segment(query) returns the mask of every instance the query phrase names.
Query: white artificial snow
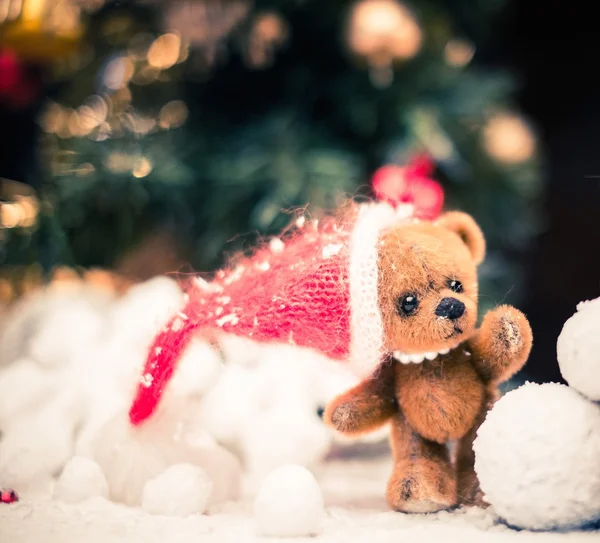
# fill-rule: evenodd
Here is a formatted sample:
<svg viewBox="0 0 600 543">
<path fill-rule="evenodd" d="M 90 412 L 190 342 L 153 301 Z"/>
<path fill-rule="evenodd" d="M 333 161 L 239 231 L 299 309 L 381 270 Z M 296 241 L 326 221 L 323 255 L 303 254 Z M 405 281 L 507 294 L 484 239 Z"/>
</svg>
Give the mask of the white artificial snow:
<svg viewBox="0 0 600 543">
<path fill-rule="evenodd" d="M 11 422 L 3 427 L 0 443 L 0 485 L 21 489 L 29 488 L 42 482 L 61 470 L 72 454 L 76 421 L 71 412 L 78 411 L 67 396 L 64 403 L 60 397 L 42 405 L 40 410 L 33 410 L 14 418 Z"/>
<path fill-rule="evenodd" d="M 324 494 L 326 512 L 321 533 L 310 541 L 317 543 L 527 543 L 596 543 L 600 537 L 600 531 L 573 531 L 568 533 L 516 531 L 499 522 L 491 509 L 470 508 L 425 515 L 395 513 L 389 510 L 385 501 L 385 485 L 392 468 L 389 456 L 382 460 L 360 460 L 327 462 L 319 481 Z M 252 543 L 276 541 L 257 534 L 251 499 L 210 509 L 208 515 L 194 515 L 184 518 L 148 514 L 140 508 L 131 508 L 100 499 L 95 499 L 72 505 L 50 500 L 34 501 L 25 492 L 20 503 L 0 506 L 0 541 L 24 543 L 184 543 L 196 542 L 217 543 Z M 301 538 L 297 541 L 309 541 Z"/>
<path fill-rule="evenodd" d="M 222 348 L 225 360 L 222 370 L 214 384 L 203 397 L 198 414 L 202 425 L 221 443 L 239 454 L 246 470 L 258 484 L 273 469 L 288 464 L 298 464 L 311 468 L 322 462 L 335 442 L 342 445 L 359 441 L 346 439 L 326 427 L 318 414 L 334 397 L 357 384 L 358 380 L 344 364 L 333 361 L 314 351 L 287 345 L 264 345 L 259 347 L 253 342 L 227 336 L 222 339 Z M 361 438 L 365 442 L 381 442 L 387 438 L 387 429 Z"/>
<path fill-rule="evenodd" d="M 560 370 L 563 377 L 570 385 L 593 400 L 600 401 L 600 297 L 594 300 L 580 303 L 577 308 L 577 312 L 565 323 L 557 342 L 557 354 Z"/>
<path fill-rule="evenodd" d="M 159 514 L 182 517 L 197 513 L 202 513 L 206 511 L 213 486 L 211 479 L 202 468 L 188 463 L 180 463 L 171 466 L 158 476 L 148 481 L 143 489 L 142 500 L 142 508 L 147 512 L 154 514 Z"/>
<path fill-rule="evenodd" d="M 498 515 L 515 526 L 532 529 L 544 529 L 577 527 L 600 518 L 600 407 L 570 388 L 559 384 L 528 384 L 508 393 L 496 403 L 479 430 L 474 446 L 476 457 L 475 467 L 486 499 L 494 508 Z"/>
<path fill-rule="evenodd" d="M 59 372 L 49 370 L 40 366 L 37 361 L 27 358 L 21 358 L 8 365 L 0 367 L 0 428 L 5 428 L 19 415 L 38 408 L 46 399 L 55 397 L 59 393 L 65 377 Z"/>
<path fill-rule="evenodd" d="M 280 537 L 292 537 L 317 535 L 322 529 L 324 514 L 324 506 L 323 497 L 320 487 L 312 473 L 302 466 L 291 465 L 278 468 L 269 474 L 264 481 L 254 502 L 254 511 L 258 531 L 261 535 Z"/>
<path fill-rule="evenodd" d="M 81 286 L 55 287 L 37 291 L 22 298 L 11 307 L 4 316 L 0 334 L 0 365 L 6 365 L 19 358 L 26 356 L 35 360 L 42 365 L 53 367 L 60 367 L 68 363 L 72 353 L 80 347 L 84 347 L 101 333 L 104 326 L 103 318 L 112 302 L 112 296 L 105 292 L 94 287 L 82 284 Z"/>
<path fill-rule="evenodd" d="M 0 445 L 0 479 L 24 483 L 33 478 L 48 478 L 58 473 L 73 454 L 93 457 L 98 435 L 120 414 L 123 433 L 127 431 L 124 414 L 130 407 L 148 351 L 155 336 L 184 301 L 183 293 L 174 279 L 159 277 L 134 286 L 121 298 L 113 298 L 90 286 L 49 289 L 20 301 L 5 317 L 8 326 L 2 329 L 0 346 L 0 431 L 6 436 Z M 185 351 L 160 404 L 168 410 L 171 422 L 186 419 L 185 426 L 194 427 L 196 441 L 203 442 L 209 435 L 238 456 L 257 485 L 274 468 L 291 462 L 313 468 L 323 461 L 333 445 L 343 446 L 354 443 L 325 427 L 318 414 L 333 397 L 356 384 L 357 379 L 344 364 L 332 361 L 316 352 L 287 345 L 265 344 L 223 335 L 217 348 L 196 337 Z M 134 463 L 126 444 L 121 449 L 127 466 L 134 464 L 130 472 L 123 468 L 123 478 L 110 469 L 107 477 L 119 500 L 129 501 L 123 494 L 131 493 L 137 504 L 145 480 L 159 473 Z M 167 448 L 169 461 L 182 461 L 190 451 L 170 438 L 153 453 L 159 464 L 153 468 L 159 471 L 168 466 L 160 451 Z M 386 439 L 386 430 L 364 439 L 379 442 Z M 36 451 L 51 450 L 47 460 L 38 461 Z M 133 480 L 129 491 L 125 474 Z M 162 434 L 145 439 L 162 439 Z M 222 485 L 216 485 L 216 497 Z M 51 416 L 52 424 L 43 422 Z M 110 451 L 110 443 L 102 445 Z"/>
<path fill-rule="evenodd" d="M 240 488 L 241 468 L 238 461 L 232 454 L 205 435 L 203 439 L 199 439 L 196 429 L 188 426 L 186 421 L 177 417 L 179 410 L 170 413 L 164 409 L 139 428 L 132 427 L 125 413 L 119 413 L 101 429 L 93 444 L 93 457 L 102 467 L 109 483 L 111 499 L 129 505 L 140 505 L 144 486 L 151 479 L 157 476 L 174 464 L 188 462 L 203 468 L 209 475 L 213 483 L 212 501 L 218 502 L 236 498 Z"/>
<path fill-rule="evenodd" d="M 166 395 L 185 396 L 194 396 L 199 397 L 208 392 L 217 381 L 223 369 L 223 362 L 215 348 L 205 342 L 198 339 L 193 339 L 190 344 L 184 351 L 178 363 L 176 371 L 166 391 Z M 169 401 L 167 396 L 163 401 Z"/>
<path fill-rule="evenodd" d="M 84 457 L 74 456 L 66 465 L 58 479 L 54 487 L 54 497 L 57 499 L 67 503 L 78 503 L 96 497 L 108 498 L 109 491 L 107 482 L 103 472 L 99 465 L 90 459 Z"/>
</svg>

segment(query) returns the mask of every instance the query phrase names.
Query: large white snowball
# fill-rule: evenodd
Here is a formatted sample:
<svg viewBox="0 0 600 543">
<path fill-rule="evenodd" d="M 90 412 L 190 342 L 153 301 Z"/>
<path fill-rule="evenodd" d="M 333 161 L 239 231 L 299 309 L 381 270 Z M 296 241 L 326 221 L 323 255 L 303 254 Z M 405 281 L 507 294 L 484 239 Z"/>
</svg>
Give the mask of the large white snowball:
<svg viewBox="0 0 600 543">
<path fill-rule="evenodd" d="M 310 471 L 303 467 L 294 465 L 279 468 L 270 473 L 264 481 L 259 491 L 254 504 L 254 512 L 259 533 L 266 536 L 283 537 L 309 536 L 318 534 L 321 530 L 324 517 L 324 504 L 321 490 L 316 480 Z"/>
<path fill-rule="evenodd" d="M 170 467 L 161 474 L 147 482 L 144 488 L 142 496 L 142 508 L 152 514 L 161 514 L 171 516 L 183 517 L 198 513 L 205 513 L 212 490 L 213 484 L 206 472 L 201 468 L 187 463 L 180 463 Z"/>
<path fill-rule="evenodd" d="M 109 493 L 108 483 L 99 465 L 92 460 L 84 457 L 75 456 L 67 463 L 55 485 L 54 492 L 55 498 L 67 503 L 78 503 L 94 497 L 98 497 L 107 498 Z"/>
<path fill-rule="evenodd" d="M 576 313 L 565 323 L 557 342 L 557 355 L 562 376 L 571 386 L 595 401 L 600 401 L 600 298 L 578 304 Z"/>
<path fill-rule="evenodd" d="M 577 527 L 600 518 L 600 408 L 567 386 L 556 384 L 540 385 L 529 383 L 508 393 L 496 403 L 479 430 L 474 446 L 476 456 L 475 467 L 485 497 L 500 517 L 510 524 L 523 528 L 540 530 Z"/>
</svg>

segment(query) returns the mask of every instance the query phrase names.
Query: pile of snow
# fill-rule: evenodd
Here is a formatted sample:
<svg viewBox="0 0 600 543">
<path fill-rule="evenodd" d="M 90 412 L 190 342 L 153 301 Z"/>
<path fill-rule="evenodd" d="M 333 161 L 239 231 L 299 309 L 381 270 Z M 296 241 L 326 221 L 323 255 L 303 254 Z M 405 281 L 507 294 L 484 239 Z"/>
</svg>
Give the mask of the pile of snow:
<svg viewBox="0 0 600 543">
<path fill-rule="evenodd" d="M 357 383 L 347 368 L 314 352 L 287 345 L 260 345 L 247 340 L 224 336 L 219 350 L 199 340 L 193 341 L 184 354 L 157 414 L 139 428 L 130 427 L 126 416 L 149 348 L 156 334 L 185 300 L 176 280 L 158 277 L 134 287 L 119 299 L 86 284 L 70 288 L 46 289 L 17 303 L 7 316 L 0 343 L 0 482 L 24 492 L 44 485 L 62 471 L 75 454 L 78 458 L 64 470 L 59 493 L 69 500 L 78 498 L 65 488 L 74 470 L 84 469 L 81 458 L 96 461 L 108 483 L 110 499 L 132 505 L 142 504 L 145 485 L 158 479 L 174 464 L 191 464 L 208 475 L 212 485 L 210 504 L 238 496 L 242 469 L 247 475 L 249 489 L 256 491 L 264 478 L 275 468 L 293 463 L 313 469 L 322 463 L 334 443 L 345 445 L 348 441 L 333 434 L 320 419 L 321 410 L 336 395 Z M 368 441 L 384 441 L 386 431 L 367 437 Z"/>
</svg>

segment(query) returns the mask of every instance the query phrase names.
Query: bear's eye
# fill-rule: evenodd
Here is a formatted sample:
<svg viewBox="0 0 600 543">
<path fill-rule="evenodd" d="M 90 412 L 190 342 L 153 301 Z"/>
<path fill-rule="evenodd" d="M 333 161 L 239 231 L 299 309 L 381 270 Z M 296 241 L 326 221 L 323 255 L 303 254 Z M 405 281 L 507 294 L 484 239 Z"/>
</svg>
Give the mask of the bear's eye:
<svg viewBox="0 0 600 543">
<path fill-rule="evenodd" d="M 413 313 L 417 308 L 419 303 L 417 297 L 411 294 L 408 294 L 404 296 L 397 299 L 397 310 L 400 315 L 409 315 Z"/>
<path fill-rule="evenodd" d="M 456 293 L 460 293 L 463 292 L 463 286 L 461 282 L 457 280 L 449 280 L 448 282 L 448 286 L 452 291 Z"/>
</svg>

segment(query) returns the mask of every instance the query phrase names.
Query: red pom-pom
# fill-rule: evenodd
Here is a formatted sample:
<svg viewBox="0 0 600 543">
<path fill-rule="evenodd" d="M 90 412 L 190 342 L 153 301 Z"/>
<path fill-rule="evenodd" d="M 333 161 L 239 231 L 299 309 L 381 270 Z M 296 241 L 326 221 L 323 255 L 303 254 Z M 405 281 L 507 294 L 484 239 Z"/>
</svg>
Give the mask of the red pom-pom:
<svg viewBox="0 0 600 543">
<path fill-rule="evenodd" d="M 14 503 L 19 501 L 19 498 L 17 494 L 14 490 L 10 489 L 0 489 L 0 503 L 11 504 L 9 503 Z"/>
<path fill-rule="evenodd" d="M 386 201 L 395 206 L 408 203 L 414 205 L 414 215 L 420 219 L 433 220 L 440 214 L 444 203 L 444 192 L 440 184 L 429 177 L 433 169 L 433 165 L 427 157 L 419 157 L 405 167 L 390 165 L 383 166 L 376 171 L 372 180 L 373 191 L 378 199 Z"/>
</svg>

